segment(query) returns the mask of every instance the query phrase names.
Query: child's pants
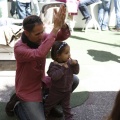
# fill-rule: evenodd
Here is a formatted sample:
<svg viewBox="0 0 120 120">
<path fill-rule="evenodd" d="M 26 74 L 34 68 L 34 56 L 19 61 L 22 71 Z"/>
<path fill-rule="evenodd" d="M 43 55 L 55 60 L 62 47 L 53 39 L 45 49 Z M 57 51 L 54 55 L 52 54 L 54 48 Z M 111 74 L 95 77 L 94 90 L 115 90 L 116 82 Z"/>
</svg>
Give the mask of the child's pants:
<svg viewBox="0 0 120 120">
<path fill-rule="evenodd" d="M 65 120 L 73 120 L 72 117 L 74 115 L 71 114 L 70 99 L 71 92 L 59 92 L 55 90 L 50 90 L 50 92 L 47 99 L 46 100 L 45 105 L 44 109 L 45 107 L 45 112 L 46 116 L 48 116 L 50 112 L 50 110 L 54 107 L 59 103 L 61 104 L 65 117 Z"/>
</svg>

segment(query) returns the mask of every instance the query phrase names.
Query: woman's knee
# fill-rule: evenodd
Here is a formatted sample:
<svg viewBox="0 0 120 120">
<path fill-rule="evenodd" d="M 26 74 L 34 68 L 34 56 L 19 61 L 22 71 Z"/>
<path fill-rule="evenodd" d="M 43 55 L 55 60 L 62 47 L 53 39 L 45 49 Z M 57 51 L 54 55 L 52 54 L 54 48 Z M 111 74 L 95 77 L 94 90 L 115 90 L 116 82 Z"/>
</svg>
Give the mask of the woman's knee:
<svg viewBox="0 0 120 120">
<path fill-rule="evenodd" d="M 31 120 L 29 118 L 25 112 L 21 104 L 22 103 L 19 103 L 15 106 L 14 111 L 15 115 L 19 118 L 17 119 L 24 120 Z"/>
<path fill-rule="evenodd" d="M 73 75 L 73 80 L 72 91 L 74 91 L 78 85 L 79 83 L 79 78 L 75 75 Z"/>
<path fill-rule="evenodd" d="M 33 119 L 38 120 L 45 120 L 44 109 L 43 108 L 43 104 L 39 102 L 24 102 L 20 103 L 16 106 L 14 110 L 17 117 L 21 120 L 35 120 Z"/>
</svg>

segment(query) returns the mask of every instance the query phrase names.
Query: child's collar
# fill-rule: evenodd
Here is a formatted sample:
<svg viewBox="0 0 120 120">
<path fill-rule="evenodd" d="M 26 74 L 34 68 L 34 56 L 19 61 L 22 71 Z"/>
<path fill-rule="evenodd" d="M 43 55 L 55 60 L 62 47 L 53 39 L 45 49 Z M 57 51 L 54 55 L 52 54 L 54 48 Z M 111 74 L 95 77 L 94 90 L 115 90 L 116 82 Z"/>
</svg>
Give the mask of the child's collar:
<svg viewBox="0 0 120 120">
<path fill-rule="evenodd" d="M 56 61 L 54 61 L 54 63 L 59 65 L 62 66 L 63 66 L 65 62 L 61 63 L 59 63 Z"/>
</svg>

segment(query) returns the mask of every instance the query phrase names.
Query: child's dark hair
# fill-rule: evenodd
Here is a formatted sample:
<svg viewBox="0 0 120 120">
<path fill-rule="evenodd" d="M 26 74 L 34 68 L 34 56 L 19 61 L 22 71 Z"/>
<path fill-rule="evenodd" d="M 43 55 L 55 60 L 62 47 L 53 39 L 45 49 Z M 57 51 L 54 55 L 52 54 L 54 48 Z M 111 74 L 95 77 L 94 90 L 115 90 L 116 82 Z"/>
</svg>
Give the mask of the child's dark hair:
<svg viewBox="0 0 120 120">
<path fill-rule="evenodd" d="M 26 31 L 31 32 L 36 24 L 43 24 L 42 20 L 41 19 L 41 18 L 36 15 L 31 15 L 27 17 L 23 20 L 23 26 L 24 30 L 28 30 Z"/>
<path fill-rule="evenodd" d="M 117 94 L 113 108 L 111 114 L 108 119 L 109 120 L 120 120 L 120 89 Z"/>
<path fill-rule="evenodd" d="M 56 60 L 57 55 L 60 55 L 64 50 L 66 46 L 67 46 L 69 45 L 65 42 L 56 41 L 53 45 L 51 51 L 51 58 L 54 60 Z"/>
</svg>

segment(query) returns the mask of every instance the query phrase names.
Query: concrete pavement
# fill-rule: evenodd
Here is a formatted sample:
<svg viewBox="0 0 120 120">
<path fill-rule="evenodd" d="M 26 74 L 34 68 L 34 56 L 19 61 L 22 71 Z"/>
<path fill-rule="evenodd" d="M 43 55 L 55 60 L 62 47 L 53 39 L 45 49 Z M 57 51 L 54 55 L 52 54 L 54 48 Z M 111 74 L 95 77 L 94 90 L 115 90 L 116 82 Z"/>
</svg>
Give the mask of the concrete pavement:
<svg viewBox="0 0 120 120">
<path fill-rule="evenodd" d="M 75 92 L 80 91 L 86 91 L 86 90 L 90 92 L 89 99 L 82 105 L 72 109 L 73 112 L 75 113 L 74 118 L 76 120 L 105 120 L 112 108 L 117 91 L 120 89 L 120 59 L 120 36 L 119 38 L 120 33 L 107 32 L 103 32 L 99 33 L 98 31 L 94 30 L 90 30 L 86 33 L 78 31 L 74 32 L 71 37 L 71 38 L 65 41 L 70 45 L 71 49 L 71 57 L 78 60 L 80 65 L 80 74 L 79 72 L 78 76 L 80 79 L 80 83 Z M 15 71 L 2 71 L 1 69 L 0 74 L 0 101 L 4 102 L 8 100 L 9 96 L 9 95 L 14 88 L 14 77 Z M 47 59 L 46 70 L 51 60 L 50 58 Z"/>
</svg>

